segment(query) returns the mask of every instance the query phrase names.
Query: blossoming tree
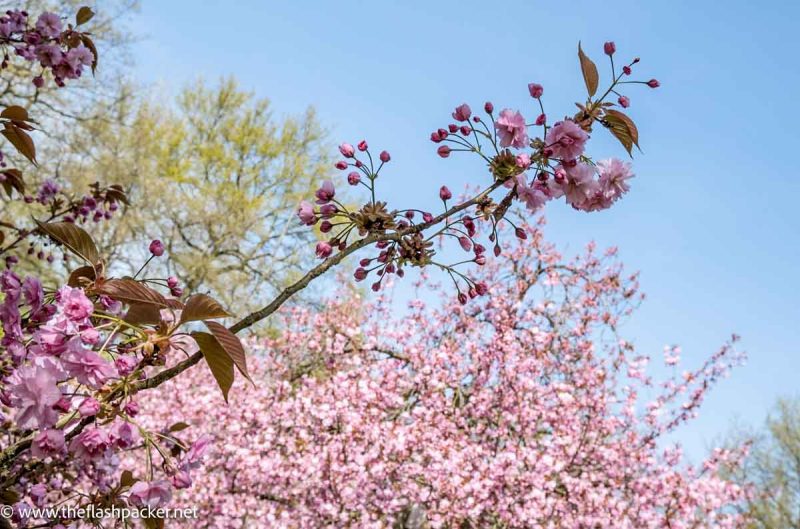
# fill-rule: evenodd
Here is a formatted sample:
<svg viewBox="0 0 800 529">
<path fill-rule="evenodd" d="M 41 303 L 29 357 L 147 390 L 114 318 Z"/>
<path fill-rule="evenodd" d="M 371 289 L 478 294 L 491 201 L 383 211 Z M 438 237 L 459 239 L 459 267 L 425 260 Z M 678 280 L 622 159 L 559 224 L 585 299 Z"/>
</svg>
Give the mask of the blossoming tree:
<svg viewBox="0 0 800 529">
<path fill-rule="evenodd" d="M 321 261 L 263 307 L 226 326 L 218 321 L 232 316 L 209 295 L 185 293 L 175 278 L 147 277 L 147 260 L 133 276 L 113 277 L 114 266 L 101 255 L 85 226 L 109 218 L 127 199 L 123 187 L 94 185 L 84 196 L 70 196 L 51 181 L 29 195 L 20 169 L 2 166 L 0 179 L 8 199 L 43 205 L 49 214 L 35 219 L 1 219 L 0 248 L 6 267 L 0 278 L 2 335 L 0 354 L 0 502 L 13 505 L 12 523 L 60 527 L 70 522 L 62 514 L 32 515 L 31 505 L 118 506 L 157 507 L 167 505 L 174 489 L 188 488 L 208 446 L 208 437 L 178 435 L 186 425 L 176 423 L 164 431 L 138 419 L 140 395 L 186 373 L 203 360 L 226 401 L 237 371 L 257 388 L 269 383 L 251 375 L 245 350 L 236 334 L 269 317 L 301 290 L 350 256 L 364 252 L 353 274 L 358 281 L 374 276 L 373 290 L 378 291 L 392 277 L 402 278 L 409 267 L 441 269 L 452 279 L 459 307 L 490 290 L 476 270 L 487 263 L 485 242 L 500 256 L 506 223 L 520 240 L 529 234 L 506 217 L 515 201 L 535 213 L 548 201 L 561 198 L 578 211 L 607 209 L 629 189 L 630 165 L 618 160 L 594 161 L 584 151 L 595 128 L 607 128 L 631 154 L 639 136 L 633 121 L 618 109 L 630 106 L 621 90 L 634 82 L 657 88 L 658 81 L 629 81 L 636 58 L 617 71 L 613 42 L 604 48 L 610 60 L 611 80 L 598 96 L 599 70 L 579 46 L 579 59 L 588 95 L 574 116 L 550 123 L 544 112 L 542 86 L 532 83 L 528 88 L 538 117 L 530 124 L 520 111 L 485 104 L 479 116 L 465 103 L 454 109 L 452 122 L 430 134 L 441 158 L 465 151 L 479 157 L 488 168 L 484 188 L 464 200 L 455 200 L 449 188 L 441 187 L 442 212 L 392 208 L 380 196 L 377 183 L 387 176 L 391 156 L 386 150 L 374 155 L 366 141 L 339 146 L 343 159 L 336 164 L 351 186 L 365 188 L 369 198 L 361 208 L 351 209 L 338 199 L 334 183 L 325 181 L 316 192 L 316 204 L 304 201 L 297 210 L 300 223 L 318 226 L 325 237 L 315 248 Z M 51 12 L 35 16 L 13 9 L 0 17 L 0 46 L 5 51 L 3 66 L 14 60 L 34 62 L 40 70 L 31 83 L 64 86 L 98 64 L 98 52 L 87 30 L 94 12 L 84 6 L 70 22 Z M 446 357 L 428 359 L 421 349 L 404 360 L 413 371 L 438 376 L 426 382 L 457 410 L 467 405 L 474 387 L 492 384 L 501 374 L 487 371 L 486 365 L 503 366 L 488 357 L 473 359 L 482 378 L 462 387 L 441 377 L 462 367 Z M 424 480 L 408 498 L 378 491 L 375 500 L 391 514 L 402 500 L 412 518 L 425 505 L 425 517 L 438 524 L 486 514 L 500 521 L 531 513 L 508 506 L 492 512 L 456 502 L 427 504 Z M 36 239 L 61 248 L 71 272 L 63 285 L 44 285 L 35 277 L 21 277 L 13 270 L 21 259 L 55 259 L 55 253 L 25 252 L 25 246 Z M 30 132 L 38 125 L 23 107 L 11 105 L 0 112 L 1 131 L 10 145 L 35 165 L 37 152 Z M 388 397 L 398 409 L 394 424 L 404 424 L 423 394 L 399 377 L 407 369 L 386 370 L 396 385 L 387 384 Z M 530 385 L 546 374 L 550 360 L 542 354 L 516 359 L 522 351 L 512 351 L 516 361 L 531 371 Z M 433 243 L 455 239 L 468 257 L 455 264 L 443 263 Z M 568 419 L 563 433 L 587 421 L 578 398 L 560 412 Z M 383 523 L 374 510 L 358 508 L 357 520 Z M 150 244 L 151 259 L 165 257 L 165 245 L 157 239 Z M 125 457 L 139 457 L 145 465 L 129 470 L 120 465 Z M 598 415 L 596 428 L 613 428 L 619 419 Z M 321 516 L 338 518 L 329 500 L 319 503 Z M 539 436 L 559 445 L 559 432 L 547 430 Z M 554 487 L 572 494 L 566 473 Z M 150 516 L 143 522 L 149 527 L 163 526 L 164 519 Z M 424 479 L 444 480 L 450 466 Z M 351 413 L 360 413 L 364 403 L 353 401 Z M 574 497 L 595 502 L 585 490 Z M 420 460 L 415 464 L 435 467 L 435 460 Z M 294 447 L 300 456 L 305 450 L 302 439 Z M 370 386 L 371 378 L 363 378 L 358 387 Z M 449 487 L 461 486 L 453 473 Z M 509 444 L 499 436 L 498 451 Z M 577 348 L 585 354 L 592 348 L 584 344 Z M 450 452 L 439 453 L 441 466 Z M 713 514 L 719 502 L 708 505 Z"/>
<path fill-rule="evenodd" d="M 413 300 L 407 316 L 397 317 L 385 299 L 371 304 L 358 297 L 332 301 L 323 313 L 300 309 L 284 311 L 286 333 L 275 339 L 255 344 L 254 376 L 269 382 L 252 391 L 239 391 L 229 407 L 214 406 L 217 396 L 207 374 L 199 370 L 165 385 L 142 401 L 142 421 L 166 433 L 175 421 L 210 440 L 215 447 L 194 479 L 201 485 L 179 494 L 179 503 L 198 506 L 207 515 L 190 526 L 226 529 L 250 527 L 393 527 L 502 528 L 557 527 L 672 528 L 741 527 L 742 520 L 736 510 L 747 492 L 719 472 L 742 458 L 738 450 L 716 450 L 700 467 L 683 466 L 680 446 L 664 446 L 661 439 L 694 415 L 706 391 L 739 357 L 729 343 L 696 369 L 659 381 L 646 374 L 648 359 L 618 334 L 618 325 L 640 302 L 636 276 L 626 275 L 611 251 L 598 255 L 591 245 L 583 256 L 568 261 L 543 240 L 540 227 L 522 226 L 529 239 L 514 246 L 509 259 L 491 263 L 477 276 L 488 283 L 493 295 L 463 308 L 456 300 L 438 309 Z M 668 347 L 663 360 L 669 365 L 679 364 L 679 350 Z M 174 401 L 179 415 L 162 406 Z"/>
</svg>

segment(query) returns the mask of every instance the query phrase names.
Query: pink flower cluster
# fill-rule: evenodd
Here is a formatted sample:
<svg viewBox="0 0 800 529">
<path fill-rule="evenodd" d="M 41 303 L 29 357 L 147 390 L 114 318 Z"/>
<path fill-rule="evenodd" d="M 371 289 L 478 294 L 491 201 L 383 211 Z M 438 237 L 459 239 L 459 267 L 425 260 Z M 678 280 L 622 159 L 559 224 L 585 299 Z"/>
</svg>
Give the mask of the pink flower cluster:
<svg viewBox="0 0 800 529">
<path fill-rule="evenodd" d="M 407 315 L 398 318 L 388 298 L 368 305 L 358 296 L 330 301 L 321 313 L 294 308 L 284 312 L 281 336 L 254 345 L 256 390 L 239 393 L 229 407 L 220 406 L 206 374 L 194 371 L 142 400 L 142 420 L 152 428 L 164 427 L 178 418 L 220 440 L 199 477 L 205 486 L 175 493 L 178 503 L 197 505 L 208 528 L 238 529 L 244 516 L 253 526 L 310 528 L 471 527 L 610 527 L 648 529 L 679 527 L 729 529 L 745 527 L 739 509 L 746 492 L 725 477 L 724 467 L 737 464 L 743 455 L 739 450 L 717 450 L 697 467 L 683 463 L 680 447 L 662 443 L 664 436 L 696 414 L 701 398 L 739 357 L 728 345 L 697 369 L 659 383 L 647 374 L 647 358 L 618 336 L 618 325 L 639 303 L 636 276 L 626 275 L 611 251 L 598 255 L 591 246 L 579 259 L 565 259 L 543 240 L 541 228 L 525 226 L 526 240 L 510 250 L 510 258 L 485 267 L 480 275 L 497 294 L 467 307 L 446 302 L 440 307 L 426 307 L 420 300 L 411 301 Z"/>
<path fill-rule="evenodd" d="M 177 331 L 181 311 L 163 309 L 157 328 L 144 330 L 138 341 L 121 332 L 123 304 L 105 296 L 90 299 L 82 288 L 63 286 L 54 292 L 46 292 L 37 278 L 27 276 L 23 281 L 11 268 L 0 273 L 0 320 L 3 332 L 0 347 L 0 420 L 8 433 L 0 441 L 0 453 L 22 442 L 30 434 L 30 448 L 3 470 L 13 473 L 29 469 L 16 491 L 24 498 L 16 507 L 18 512 L 24 512 L 26 505 L 84 504 L 97 494 L 109 494 L 114 487 L 116 500 L 138 506 L 163 506 L 169 499 L 172 489 L 188 487 L 210 440 L 203 436 L 191 445 L 169 432 L 155 436 L 136 422 L 140 404 L 123 392 L 116 398 L 109 397 L 147 374 L 147 366 L 166 362 L 198 350 L 196 342 L 189 336 Z M 138 480 L 127 491 L 116 488 L 123 470 L 122 455 L 138 446 L 152 447 L 169 444 L 158 449 L 164 458 L 160 466 L 165 478 L 155 479 L 153 467 L 137 476 L 148 476 L 150 480 Z M 156 351 L 162 360 L 154 361 Z"/>
<path fill-rule="evenodd" d="M 4 48 L 11 47 L 16 55 L 28 61 L 37 61 L 44 71 L 49 69 L 57 86 L 63 86 L 65 80 L 78 78 L 82 75 L 84 68 L 91 67 L 96 59 L 94 52 L 87 46 L 81 35 L 71 27 L 64 28 L 61 18 L 54 13 L 46 12 L 39 15 L 35 22 L 31 21 L 27 12 L 23 10 L 8 10 L 0 19 L 0 45 Z M 44 78 L 41 73 L 32 80 L 38 88 L 44 85 Z M 7 66 L 8 54 L 1 65 L 4 70 Z"/>
</svg>

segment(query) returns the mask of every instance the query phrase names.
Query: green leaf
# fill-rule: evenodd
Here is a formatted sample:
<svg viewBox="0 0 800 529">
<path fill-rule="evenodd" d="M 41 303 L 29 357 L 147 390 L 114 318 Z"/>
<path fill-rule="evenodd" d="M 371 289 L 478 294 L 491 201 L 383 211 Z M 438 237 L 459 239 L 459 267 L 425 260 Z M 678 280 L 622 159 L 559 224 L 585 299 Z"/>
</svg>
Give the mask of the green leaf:
<svg viewBox="0 0 800 529">
<path fill-rule="evenodd" d="M 226 402 L 228 402 L 228 394 L 234 380 L 234 372 L 233 361 L 225 350 L 213 335 L 203 332 L 195 332 L 190 333 L 197 343 L 215 380 L 216 380 Z"/>
<path fill-rule="evenodd" d="M 216 300 L 204 294 L 194 294 L 187 301 L 181 315 L 181 324 L 190 321 L 200 321 L 209 319 L 222 318 L 230 316 Z"/>
<path fill-rule="evenodd" d="M 63 222 L 51 223 L 43 223 L 35 219 L 34 220 L 40 231 L 44 234 L 63 245 L 73 253 L 87 262 L 94 267 L 100 260 L 100 255 L 95 243 L 92 238 L 86 231 L 72 223 Z"/>
<path fill-rule="evenodd" d="M 94 290 L 96 293 L 109 296 L 113 299 L 132 305 L 139 304 L 154 305 L 160 307 L 170 307 L 169 303 L 163 295 L 156 291 L 133 279 L 125 278 L 123 279 L 110 279 L 100 282 L 94 286 Z"/>
<path fill-rule="evenodd" d="M 204 321 L 205 324 L 218 342 L 230 357 L 242 375 L 249 381 L 253 383 L 247 369 L 245 352 L 243 347 L 239 338 L 235 335 L 223 325 L 213 321 Z"/>
<path fill-rule="evenodd" d="M 79 26 L 87 22 L 93 18 L 95 14 L 91 8 L 87 6 L 82 6 L 78 11 L 76 15 L 76 26 Z"/>
<path fill-rule="evenodd" d="M 589 97 L 594 96 L 597 90 L 599 82 L 599 76 L 597 68 L 595 64 L 583 51 L 579 42 L 578 52 L 582 74 L 584 79 Z"/>
</svg>

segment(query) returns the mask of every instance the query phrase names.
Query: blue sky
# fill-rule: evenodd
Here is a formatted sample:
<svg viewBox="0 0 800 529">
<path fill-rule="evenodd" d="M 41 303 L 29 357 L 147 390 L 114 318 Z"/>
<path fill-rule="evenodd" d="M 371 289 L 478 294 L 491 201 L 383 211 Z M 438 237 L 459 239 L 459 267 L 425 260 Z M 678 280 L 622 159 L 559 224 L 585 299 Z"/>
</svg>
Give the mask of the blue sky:
<svg viewBox="0 0 800 529">
<path fill-rule="evenodd" d="M 499 108 L 514 107 L 533 117 L 536 112 L 525 86 L 533 81 L 544 84 L 546 109 L 552 117 L 574 113 L 573 102 L 585 97 L 575 54 L 578 39 L 606 75 L 602 43 L 616 40 L 619 59 L 643 57 L 636 70 L 642 79 L 659 78 L 661 89 L 632 88 L 630 114 L 639 125 L 643 154 L 636 155 L 634 189 L 618 207 L 596 214 L 578 214 L 560 203 L 548 207 L 549 237 L 563 247 L 578 250 L 592 238 L 602 245 L 618 245 L 628 267 L 642 271 L 642 284 L 649 298 L 626 331 L 642 349 L 658 356 L 664 344 L 681 343 L 686 361 L 698 364 L 733 332 L 741 333 L 750 361 L 710 394 L 698 420 L 680 434 L 691 454 L 697 455 L 736 418 L 757 425 L 778 396 L 796 394 L 800 355 L 800 290 L 797 279 L 800 179 L 794 158 L 800 145 L 796 113 L 800 69 L 798 65 L 800 4 L 792 2 L 639 2 L 635 1 L 379 2 L 143 1 L 142 13 L 133 21 L 133 30 L 147 37 L 134 48 L 138 75 L 167 95 L 199 77 L 212 81 L 229 73 L 260 96 L 270 97 L 277 115 L 296 113 L 313 104 L 335 142 L 368 139 L 371 146 L 391 150 L 393 161 L 382 186 L 394 205 L 405 207 L 422 202 L 434 208 L 438 186 L 477 182 L 486 176 L 478 159 L 439 159 L 427 138 L 431 130 L 446 122 L 454 105 L 466 102 L 479 109 L 488 98 Z M 601 157 L 626 155 L 619 145 L 598 130 L 589 151 Z"/>
</svg>

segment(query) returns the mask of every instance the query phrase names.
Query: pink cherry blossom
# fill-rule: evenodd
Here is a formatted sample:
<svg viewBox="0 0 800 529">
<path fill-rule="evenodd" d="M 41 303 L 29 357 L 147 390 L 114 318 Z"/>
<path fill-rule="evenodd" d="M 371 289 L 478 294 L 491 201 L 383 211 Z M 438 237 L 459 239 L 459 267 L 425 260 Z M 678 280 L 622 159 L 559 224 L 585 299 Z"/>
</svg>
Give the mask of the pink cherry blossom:
<svg viewBox="0 0 800 529">
<path fill-rule="evenodd" d="M 635 176 L 632 171 L 631 164 L 615 158 L 598 161 L 597 166 L 599 173 L 599 180 L 600 186 L 605 196 L 612 201 L 619 198 L 630 190 L 629 180 Z"/>
<path fill-rule="evenodd" d="M 129 500 L 132 505 L 140 507 L 149 507 L 154 509 L 166 505 L 170 500 L 172 496 L 171 485 L 165 480 L 149 482 L 139 481 L 132 485 L 129 494 Z"/>
<path fill-rule="evenodd" d="M 495 128 L 500 138 L 500 145 L 504 147 L 524 148 L 528 143 L 528 139 L 527 130 L 524 118 L 520 112 L 509 109 L 505 109 L 500 112 L 498 119 L 495 122 Z"/>
<path fill-rule="evenodd" d="M 26 366 L 18 369 L 8 378 L 8 390 L 11 397 L 10 403 L 17 411 L 15 420 L 19 428 L 23 429 L 40 428 L 46 428 L 54 425 L 60 413 L 52 408 L 62 398 L 62 392 L 56 385 L 58 381 L 53 371 L 40 366 Z"/>
<path fill-rule="evenodd" d="M 548 132 L 545 141 L 548 148 L 552 150 L 554 157 L 563 160 L 574 160 L 583 153 L 589 135 L 572 120 L 565 120 L 556 123 Z"/>
</svg>

